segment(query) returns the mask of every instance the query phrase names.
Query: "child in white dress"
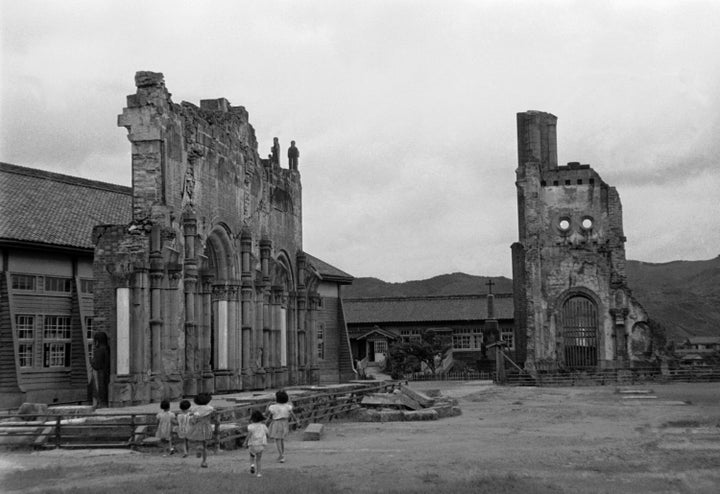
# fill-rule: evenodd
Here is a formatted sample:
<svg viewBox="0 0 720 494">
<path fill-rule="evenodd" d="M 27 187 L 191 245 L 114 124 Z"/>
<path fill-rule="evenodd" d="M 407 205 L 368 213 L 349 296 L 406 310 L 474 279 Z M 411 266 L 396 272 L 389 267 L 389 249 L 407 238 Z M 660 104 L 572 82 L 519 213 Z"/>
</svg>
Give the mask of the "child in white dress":
<svg viewBox="0 0 720 494">
<path fill-rule="evenodd" d="M 263 452 L 267 443 L 268 429 L 264 423 L 265 418 L 260 411 L 254 410 L 251 415 L 250 423 L 247 427 L 248 431 L 244 444 L 245 447 L 248 447 L 250 456 L 250 474 L 256 473 L 257 477 L 261 477 L 261 461 Z"/>
<path fill-rule="evenodd" d="M 156 433 L 156 437 L 160 439 L 162 442 L 167 441 L 169 445 L 167 451 L 167 453 L 171 455 L 175 453 L 172 442 L 172 432 L 173 423 L 175 420 L 175 414 L 170 411 L 170 404 L 168 400 L 162 400 L 160 406 L 162 411 L 157 414 L 156 416 L 158 423 Z"/>
<path fill-rule="evenodd" d="M 289 423 L 290 419 L 297 420 L 293 412 L 293 407 L 289 400 L 288 394 L 283 390 L 276 392 L 276 403 L 269 405 L 267 411 L 271 420 L 269 427 L 269 437 L 275 440 L 276 447 L 279 455 L 277 460 L 282 463 L 285 461 L 284 452 L 284 441 L 289 433 Z"/>
<path fill-rule="evenodd" d="M 190 428 L 187 439 L 191 441 L 197 441 L 201 442 L 201 449 L 198 453 L 198 457 L 202 457 L 201 467 L 207 468 L 207 444 L 213 437 L 213 425 L 212 421 L 214 409 L 209 403 L 213 396 L 209 393 L 200 393 L 193 399 L 196 405 L 192 410 L 190 414 Z"/>
<path fill-rule="evenodd" d="M 183 400 L 179 403 L 180 409 L 176 417 L 177 425 L 177 436 L 183 443 L 184 447 L 183 458 L 188 457 L 189 444 L 188 437 L 190 430 L 190 415 L 189 410 L 192 404 L 187 400 Z"/>
</svg>

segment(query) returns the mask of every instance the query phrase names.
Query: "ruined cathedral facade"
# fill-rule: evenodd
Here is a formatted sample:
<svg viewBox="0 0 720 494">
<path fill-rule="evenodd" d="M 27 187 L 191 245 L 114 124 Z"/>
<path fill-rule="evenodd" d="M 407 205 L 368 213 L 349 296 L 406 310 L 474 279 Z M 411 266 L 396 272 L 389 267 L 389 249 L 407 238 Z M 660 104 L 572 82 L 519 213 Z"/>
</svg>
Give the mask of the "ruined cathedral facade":
<svg viewBox="0 0 720 494">
<path fill-rule="evenodd" d="M 529 371 L 617 368 L 631 366 L 647 359 L 652 339 L 645 310 L 634 300 L 626 283 L 622 207 L 617 190 L 603 181 L 589 165 L 574 163 L 558 167 L 556 139 L 556 117 L 547 113 L 531 111 L 517 114 L 518 155 L 519 159 L 516 175 L 519 227 L 519 240 L 512 245 L 515 317 L 519 358 Z"/>
<path fill-rule="evenodd" d="M 95 330 L 109 334 L 113 361 L 109 390 L 111 405 L 140 403 L 195 394 L 202 391 L 221 392 L 319 382 L 318 344 L 319 328 L 345 325 L 333 319 L 342 310 L 322 311 L 323 291 L 339 296 L 339 284 L 350 282 L 341 273 L 327 283 L 302 248 L 302 211 L 300 174 L 296 164 L 287 169 L 281 167 L 277 139 L 267 160 L 260 158 L 255 133 L 244 107 L 231 106 L 226 99 L 202 100 L 199 107 L 186 102 L 175 104 L 166 88 L 162 74 L 142 71 L 136 74 L 136 94 L 128 96 L 126 108 L 118 118 L 118 125 L 126 128 L 132 148 L 132 220 L 130 224 L 97 226 L 94 230 Z"/>
</svg>

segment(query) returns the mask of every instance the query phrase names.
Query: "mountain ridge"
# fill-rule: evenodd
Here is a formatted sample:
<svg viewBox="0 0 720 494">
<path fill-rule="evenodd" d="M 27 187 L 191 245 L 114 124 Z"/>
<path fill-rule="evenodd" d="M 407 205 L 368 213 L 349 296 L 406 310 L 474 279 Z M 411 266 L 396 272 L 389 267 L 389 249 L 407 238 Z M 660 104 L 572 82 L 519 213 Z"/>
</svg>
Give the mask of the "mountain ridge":
<svg viewBox="0 0 720 494">
<path fill-rule="evenodd" d="M 713 259 L 697 261 L 678 260 L 662 263 L 628 260 L 626 266 L 627 281 L 635 299 L 648 311 L 650 318 L 666 327 L 667 339 L 679 342 L 691 336 L 720 336 L 720 255 Z M 390 283 L 374 277 L 356 278 L 351 285 L 343 288 L 343 298 L 377 298 L 484 294 L 488 293 L 487 281 L 493 280 L 493 294 L 512 293 L 512 279 L 500 276 L 483 276 L 457 272 L 435 276 L 424 280 Z"/>
</svg>

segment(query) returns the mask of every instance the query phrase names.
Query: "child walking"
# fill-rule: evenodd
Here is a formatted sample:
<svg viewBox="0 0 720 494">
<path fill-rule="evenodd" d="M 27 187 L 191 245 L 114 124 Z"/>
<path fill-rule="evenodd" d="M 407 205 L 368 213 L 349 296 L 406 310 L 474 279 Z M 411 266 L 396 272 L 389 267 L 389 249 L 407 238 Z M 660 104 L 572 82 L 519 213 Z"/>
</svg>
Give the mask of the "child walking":
<svg viewBox="0 0 720 494">
<path fill-rule="evenodd" d="M 247 426 L 248 434 L 244 442 L 244 446 L 249 448 L 250 462 L 250 474 L 256 473 L 257 477 L 261 477 L 261 465 L 262 453 L 267 443 L 268 429 L 264 423 L 265 418 L 261 412 L 257 410 L 253 410 L 250 420 L 251 423 Z"/>
<path fill-rule="evenodd" d="M 177 436 L 183 443 L 184 449 L 183 454 L 183 458 L 188 457 L 189 443 L 188 437 L 190 430 L 190 415 L 189 410 L 192 404 L 187 400 L 182 400 L 179 405 L 180 409 L 176 417 L 177 425 Z"/>
<path fill-rule="evenodd" d="M 201 450 L 198 451 L 197 456 L 202 458 L 201 467 L 207 468 L 207 442 L 212 439 L 213 433 L 212 415 L 214 411 L 213 407 L 208 404 L 212 398 L 211 393 L 200 393 L 194 398 L 195 406 L 190 414 L 190 430 L 188 434 L 188 440 L 201 442 Z"/>
<path fill-rule="evenodd" d="M 283 463 L 285 460 L 284 453 L 285 449 L 284 445 L 284 441 L 289 432 L 289 419 L 297 420 L 292 410 L 293 407 L 289 400 L 288 394 L 283 390 L 281 390 L 276 393 L 276 403 L 269 405 L 267 411 L 271 420 L 269 427 L 269 437 L 275 440 L 276 447 L 279 455 L 277 461 Z"/>
<path fill-rule="evenodd" d="M 168 448 L 167 453 L 171 455 L 175 453 L 172 442 L 172 429 L 175 418 L 175 414 L 170 411 L 170 404 L 168 400 L 162 400 L 160 406 L 162 411 L 157 414 L 156 416 L 158 423 L 156 433 L 156 437 L 163 441 L 167 441 L 169 445 Z"/>
</svg>

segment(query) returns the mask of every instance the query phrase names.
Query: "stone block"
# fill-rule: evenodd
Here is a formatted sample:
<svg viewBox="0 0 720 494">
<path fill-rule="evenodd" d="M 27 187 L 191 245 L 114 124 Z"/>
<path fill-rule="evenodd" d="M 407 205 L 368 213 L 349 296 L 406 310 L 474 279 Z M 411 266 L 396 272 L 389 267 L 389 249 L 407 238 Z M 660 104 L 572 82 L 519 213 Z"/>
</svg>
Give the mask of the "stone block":
<svg viewBox="0 0 720 494">
<path fill-rule="evenodd" d="M 400 391 L 425 408 L 429 407 L 433 405 L 435 401 L 426 394 L 416 390 L 414 390 L 409 387 L 404 385 L 400 385 Z"/>
<path fill-rule="evenodd" d="M 312 423 L 307 426 L 303 433 L 303 441 L 316 441 L 320 439 L 323 433 L 324 428 L 323 424 L 317 423 Z"/>
<path fill-rule="evenodd" d="M 24 416 L 19 419 L 23 421 L 28 421 L 45 420 L 48 414 L 49 410 L 47 405 L 43 403 L 23 403 L 18 410 L 18 415 Z"/>
<path fill-rule="evenodd" d="M 438 418 L 444 418 L 453 416 L 453 406 L 451 405 L 440 405 L 442 406 L 438 406 L 431 408 L 434 410 L 438 413 Z"/>
<path fill-rule="evenodd" d="M 88 405 L 64 405 L 60 406 L 53 406 L 48 408 L 50 412 L 55 415 L 71 416 L 82 415 L 86 415 L 93 414 L 94 410 L 92 406 Z"/>
<path fill-rule="evenodd" d="M 379 412 L 376 410 L 365 408 L 360 408 L 355 411 L 351 414 L 351 419 L 360 422 L 376 422 L 380 421 Z"/>
<path fill-rule="evenodd" d="M 405 420 L 404 417 L 404 410 L 391 410 L 381 410 L 378 412 L 379 422 L 390 422 L 401 421 Z"/>
<path fill-rule="evenodd" d="M 422 408 L 420 404 L 401 392 L 395 393 L 378 393 L 365 395 L 361 401 L 362 406 L 386 407 L 399 408 L 405 408 L 413 410 L 417 410 Z"/>
<path fill-rule="evenodd" d="M 434 409 L 423 409 L 425 410 L 409 411 L 402 412 L 405 421 L 423 421 L 438 420 L 439 416 L 438 412 Z"/>
</svg>

